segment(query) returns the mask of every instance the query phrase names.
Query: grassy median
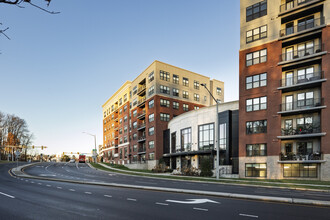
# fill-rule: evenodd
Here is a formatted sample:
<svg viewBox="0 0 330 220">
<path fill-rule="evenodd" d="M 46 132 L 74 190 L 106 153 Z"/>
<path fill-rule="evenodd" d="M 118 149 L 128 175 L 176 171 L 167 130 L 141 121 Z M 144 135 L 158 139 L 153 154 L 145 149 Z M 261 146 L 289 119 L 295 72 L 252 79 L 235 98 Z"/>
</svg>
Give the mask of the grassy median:
<svg viewBox="0 0 330 220">
<path fill-rule="evenodd" d="M 286 179 L 278 180 L 256 179 L 248 179 L 226 178 L 220 178 L 220 180 L 217 180 L 214 178 L 192 177 L 188 176 L 178 176 L 170 175 L 172 176 L 160 175 L 152 175 L 152 171 L 140 170 L 140 171 L 127 168 L 127 167 L 123 168 L 122 165 L 113 165 L 112 167 L 120 170 L 115 170 L 110 168 L 106 168 L 96 163 L 90 163 L 93 167 L 101 170 L 114 172 L 131 175 L 151 177 L 156 178 L 176 180 L 182 180 L 195 181 L 215 183 L 229 184 L 233 184 L 260 186 L 269 186 L 284 187 L 294 189 L 308 189 L 325 190 L 330 191 L 330 181 L 306 180 L 290 180 Z M 134 171 L 138 173 L 129 173 L 124 171 Z M 103 163 L 105 164 L 109 166 L 109 164 Z M 307 184 L 305 185 L 299 185 L 301 184 Z"/>
</svg>

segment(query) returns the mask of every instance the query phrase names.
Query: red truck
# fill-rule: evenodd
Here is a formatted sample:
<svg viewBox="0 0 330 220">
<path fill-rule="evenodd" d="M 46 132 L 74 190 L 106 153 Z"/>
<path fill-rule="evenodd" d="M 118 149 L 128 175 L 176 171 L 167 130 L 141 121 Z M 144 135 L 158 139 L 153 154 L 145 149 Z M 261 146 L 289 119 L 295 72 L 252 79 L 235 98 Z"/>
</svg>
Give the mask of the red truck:
<svg viewBox="0 0 330 220">
<path fill-rule="evenodd" d="M 79 155 L 79 163 L 85 163 L 86 157 L 85 155 Z"/>
</svg>

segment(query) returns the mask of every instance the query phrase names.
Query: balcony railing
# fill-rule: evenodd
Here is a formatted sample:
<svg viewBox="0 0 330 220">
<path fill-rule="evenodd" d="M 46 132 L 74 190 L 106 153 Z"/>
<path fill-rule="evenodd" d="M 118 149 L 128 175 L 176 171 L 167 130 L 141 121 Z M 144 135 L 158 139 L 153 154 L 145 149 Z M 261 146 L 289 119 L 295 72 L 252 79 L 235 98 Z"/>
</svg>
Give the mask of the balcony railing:
<svg viewBox="0 0 330 220">
<path fill-rule="evenodd" d="M 298 101 L 288 102 L 282 103 L 280 106 L 281 111 L 289 111 L 304 110 L 317 107 L 323 106 L 323 98 L 309 98 L 311 99 L 296 100 Z"/>
<path fill-rule="evenodd" d="M 298 33 L 302 31 L 306 30 L 323 25 L 325 20 L 324 17 L 320 17 L 320 18 L 308 20 L 308 21 L 302 23 L 295 26 L 288 27 L 284 29 L 280 30 L 279 36 L 282 37 L 288 36 L 289 35 Z"/>
<path fill-rule="evenodd" d="M 139 87 L 137 91 L 138 96 L 139 94 L 144 92 L 146 89 L 146 85 L 143 85 Z"/>
<path fill-rule="evenodd" d="M 319 71 L 317 72 L 309 73 L 304 75 L 300 75 L 292 77 L 288 77 L 284 79 L 280 80 L 280 86 L 282 87 L 286 87 L 298 85 L 303 83 L 307 83 L 319 80 L 324 78 L 324 73 L 323 71 Z"/>
<path fill-rule="evenodd" d="M 280 13 L 282 13 L 289 10 L 296 8 L 304 4 L 308 3 L 312 1 L 315 1 L 313 0 L 296 0 L 280 5 Z"/>
<path fill-rule="evenodd" d="M 140 123 L 142 124 L 139 124 L 137 129 L 139 130 L 145 128 L 146 126 L 146 124 L 144 123 Z"/>
<path fill-rule="evenodd" d="M 143 97 L 138 100 L 138 104 L 136 105 L 140 106 L 140 105 L 145 103 L 146 99 L 145 95 L 144 97 Z"/>
<path fill-rule="evenodd" d="M 146 147 L 144 145 L 143 147 L 139 147 L 138 152 L 142 153 L 140 152 L 146 152 Z"/>
<path fill-rule="evenodd" d="M 309 153 L 303 154 L 305 153 L 300 153 L 296 154 L 292 152 L 285 154 L 284 153 L 280 153 L 279 158 L 280 161 L 307 161 L 311 160 L 313 161 L 318 160 L 322 160 L 323 158 L 323 154 L 320 152 Z"/>
<path fill-rule="evenodd" d="M 305 47 L 307 48 L 291 51 L 287 51 L 287 52 L 280 55 L 280 61 L 289 61 L 305 57 L 311 55 L 319 53 L 323 51 L 323 44 L 319 44 L 321 45 L 314 45 L 310 47 Z"/>
<path fill-rule="evenodd" d="M 145 117 L 146 111 L 144 110 L 142 111 L 139 113 L 138 112 L 137 118 L 141 118 Z"/>
<path fill-rule="evenodd" d="M 307 124 L 299 125 L 295 128 L 292 127 L 288 128 L 282 128 L 282 130 L 281 132 L 283 136 L 302 135 L 305 134 L 309 134 L 320 133 L 321 129 L 319 124 L 315 124 L 315 123 L 313 124 Z"/>
<path fill-rule="evenodd" d="M 146 136 L 144 135 L 142 135 L 138 137 L 138 142 L 141 142 L 146 140 Z"/>
</svg>

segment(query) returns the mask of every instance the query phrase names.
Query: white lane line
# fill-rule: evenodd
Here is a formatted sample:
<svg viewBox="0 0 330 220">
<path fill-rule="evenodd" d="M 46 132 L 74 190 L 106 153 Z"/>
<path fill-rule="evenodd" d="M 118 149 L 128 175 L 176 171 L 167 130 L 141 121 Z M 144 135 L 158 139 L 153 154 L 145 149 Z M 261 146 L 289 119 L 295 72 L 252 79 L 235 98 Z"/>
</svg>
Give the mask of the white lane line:
<svg viewBox="0 0 330 220">
<path fill-rule="evenodd" d="M 93 194 L 90 192 L 85 192 L 85 194 Z"/>
<path fill-rule="evenodd" d="M 38 183 L 38 185 L 42 185 L 42 183 Z"/>
<path fill-rule="evenodd" d="M 138 201 L 135 199 L 131 198 L 127 198 L 128 201 Z"/>
<path fill-rule="evenodd" d="M 35 182 L 30 182 L 33 183 Z"/>
<path fill-rule="evenodd" d="M 58 189 L 62 189 L 62 187 L 57 187 Z"/>
<path fill-rule="evenodd" d="M 241 216 L 254 218 L 258 218 L 259 217 L 255 215 L 243 214 L 238 214 Z"/>
<path fill-rule="evenodd" d="M 104 197 L 112 198 L 111 197 L 113 196 L 109 195 L 104 195 Z"/>
<path fill-rule="evenodd" d="M 47 187 L 51 187 L 51 185 L 46 185 Z"/>
<path fill-rule="evenodd" d="M 208 211 L 208 209 L 198 208 L 194 208 L 196 207 L 192 208 L 195 210 L 204 211 Z"/>
<path fill-rule="evenodd" d="M 0 194 L 10 198 L 13 198 L 14 200 L 15 197 L 7 194 L 5 193 L 0 192 Z"/>
<path fill-rule="evenodd" d="M 170 204 L 164 203 L 160 203 L 156 202 L 155 204 L 159 205 L 168 206 Z"/>
<path fill-rule="evenodd" d="M 71 191 L 75 191 L 75 189 L 68 189 Z"/>
</svg>

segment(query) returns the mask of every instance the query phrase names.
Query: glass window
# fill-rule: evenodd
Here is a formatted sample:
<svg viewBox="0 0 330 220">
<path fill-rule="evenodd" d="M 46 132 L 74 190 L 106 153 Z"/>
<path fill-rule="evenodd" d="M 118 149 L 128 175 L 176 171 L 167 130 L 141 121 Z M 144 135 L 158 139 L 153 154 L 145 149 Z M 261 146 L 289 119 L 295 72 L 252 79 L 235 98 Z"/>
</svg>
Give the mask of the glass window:
<svg viewBox="0 0 330 220">
<path fill-rule="evenodd" d="M 148 118 L 149 122 L 153 122 L 154 120 L 154 113 L 150 114 L 149 114 Z"/>
<path fill-rule="evenodd" d="M 227 142 L 226 127 L 226 123 L 222 123 L 224 124 L 220 124 L 219 131 L 219 141 L 220 149 L 222 150 L 226 150 L 227 146 L 226 144 Z"/>
<path fill-rule="evenodd" d="M 149 109 L 154 107 L 154 100 L 150 100 L 152 101 L 149 101 L 148 105 L 149 107 Z"/>
<path fill-rule="evenodd" d="M 246 54 L 246 66 L 249 66 L 254 65 L 260 63 L 266 62 L 267 60 L 267 49 L 263 49 L 263 50 L 252 52 L 254 53 L 250 53 Z"/>
<path fill-rule="evenodd" d="M 252 121 L 246 122 L 246 134 L 250 134 L 265 133 L 267 132 L 267 120 L 260 120 L 256 121 Z"/>
<path fill-rule="evenodd" d="M 191 128 L 185 128 L 187 129 L 182 129 L 181 132 L 181 149 L 184 149 L 186 151 L 191 150 L 192 140 L 191 132 Z"/>
<path fill-rule="evenodd" d="M 183 86 L 189 86 L 189 79 L 185 77 L 183 77 Z"/>
<path fill-rule="evenodd" d="M 214 149 L 214 125 L 212 122 L 211 124 L 207 124 L 198 126 L 199 132 L 198 140 L 198 144 L 199 150 L 209 150 Z"/>
<path fill-rule="evenodd" d="M 173 83 L 175 84 L 179 84 L 179 76 L 174 74 L 173 75 Z"/>
<path fill-rule="evenodd" d="M 183 111 L 188 111 L 189 109 L 189 108 L 188 104 L 183 104 Z"/>
<path fill-rule="evenodd" d="M 261 164 L 255 163 L 249 163 L 245 164 L 245 176 L 248 177 L 266 177 L 267 175 L 267 165 L 265 163 Z"/>
<path fill-rule="evenodd" d="M 148 143 L 149 147 L 149 149 L 155 148 L 154 147 L 154 141 L 149 141 L 149 145 Z"/>
<path fill-rule="evenodd" d="M 169 100 L 161 99 L 160 100 L 160 106 L 163 107 L 169 107 L 170 105 L 170 101 Z"/>
<path fill-rule="evenodd" d="M 194 101 L 200 101 L 200 99 L 199 94 L 194 94 Z"/>
<path fill-rule="evenodd" d="M 149 82 L 152 82 L 154 79 L 154 72 L 153 71 L 149 74 L 148 78 Z"/>
<path fill-rule="evenodd" d="M 183 98 L 189 99 L 187 98 L 189 98 L 189 94 L 188 91 L 183 91 Z"/>
<path fill-rule="evenodd" d="M 169 121 L 170 119 L 170 115 L 165 113 L 160 113 L 160 120 L 163 121 Z"/>
<path fill-rule="evenodd" d="M 166 72 L 167 71 L 160 70 L 160 78 L 161 80 L 170 81 L 170 73 Z"/>
<path fill-rule="evenodd" d="M 200 87 L 199 81 L 194 81 L 194 89 L 198 89 L 199 91 L 199 85 Z"/>
<path fill-rule="evenodd" d="M 173 109 L 179 109 L 179 103 L 174 101 L 173 102 Z"/>
<path fill-rule="evenodd" d="M 179 90 L 174 88 L 173 87 L 172 93 L 173 91 L 173 96 L 175 96 L 179 97 Z"/>
<path fill-rule="evenodd" d="M 170 88 L 166 86 L 160 85 L 160 93 L 169 94 L 170 94 Z"/>
<path fill-rule="evenodd" d="M 267 37 L 267 25 L 265 25 L 260 27 L 259 27 L 252 30 L 247 31 L 246 36 L 246 43 L 249 43 L 257 40 L 262 39 Z"/>
<path fill-rule="evenodd" d="M 151 127 L 148 129 L 149 135 L 150 136 L 154 134 L 154 127 Z"/>
<path fill-rule="evenodd" d="M 318 166 L 318 164 L 307 164 L 303 163 L 301 164 L 284 164 L 283 167 L 283 176 L 286 177 L 293 177 L 312 178 L 317 178 Z"/>
<path fill-rule="evenodd" d="M 267 156 L 267 149 L 266 144 L 250 144 L 246 145 L 246 156 Z"/>
</svg>

